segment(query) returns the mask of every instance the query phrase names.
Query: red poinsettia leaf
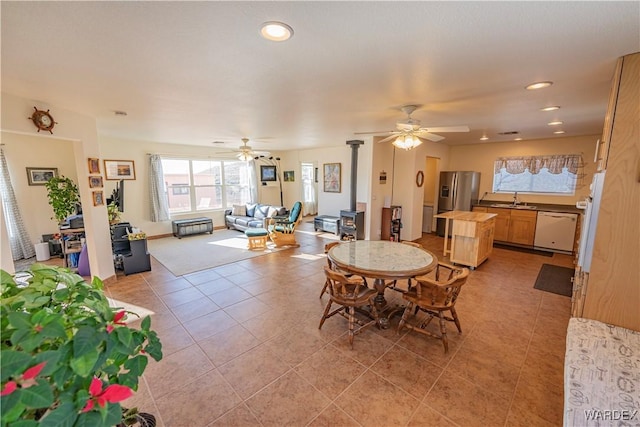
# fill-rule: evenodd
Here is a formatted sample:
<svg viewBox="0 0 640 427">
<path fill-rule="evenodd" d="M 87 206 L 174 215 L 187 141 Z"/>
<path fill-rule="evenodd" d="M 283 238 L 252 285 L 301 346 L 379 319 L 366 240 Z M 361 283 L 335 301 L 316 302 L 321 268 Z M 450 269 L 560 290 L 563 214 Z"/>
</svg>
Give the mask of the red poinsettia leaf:
<svg viewBox="0 0 640 427">
<path fill-rule="evenodd" d="M 91 399 L 89 400 L 88 400 L 85 406 L 81 411 L 82 413 L 87 412 L 93 409 L 94 403 L 95 402 Z"/>
<path fill-rule="evenodd" d="M 34 379 L 42 370 L 46 364 L 48 362 L 44 361 L 26 370 L 23 374 L 23 379 L 28 380 Z"/>
<path fill-rule="evenodd" d="M 108 386 L 100 396 L 104 398 L 110 403 L 116 403 L 125 400 L 133 395 L 133 391 L 129 387 L 117 384 L 113 384 Z"/>
<path fill-rule="evenodd" d="M 17 383 L 14 381 L 10 381 L 5 384 L 5 386 L 0 393 L 0 396 L 4 396 L 10 394 L 16 390 L 17 388 Z"/>
<path fill-rule="evenodd" d="M 123 310 L 115 314 L 114 319 L 114 323 L 116 323 L 120 322 L 121 319 L 126 315 L 126 311 Z"/>
<path fill-rule="evenodd" d="M 106 329 L 109 334 L 110 334 L 114 329 L 113 325 L 110 325 L 110 324 L 106 326 Z"/>
<path fill-rule="evenodd" d="M 106 398 L 102 396 L 98 396 L 96 400 L 97 400 L 98 405 L 103 408 L 106 404 L 107 403 L 107 399 Z"/>
<path fill-rule="evenodd" d="M 91 396 L 97 396 L 101 394 L 102 388 L 102 382 L 99 378 L 94 377 L 89 388 L 89 392 Z"/>
</svg>

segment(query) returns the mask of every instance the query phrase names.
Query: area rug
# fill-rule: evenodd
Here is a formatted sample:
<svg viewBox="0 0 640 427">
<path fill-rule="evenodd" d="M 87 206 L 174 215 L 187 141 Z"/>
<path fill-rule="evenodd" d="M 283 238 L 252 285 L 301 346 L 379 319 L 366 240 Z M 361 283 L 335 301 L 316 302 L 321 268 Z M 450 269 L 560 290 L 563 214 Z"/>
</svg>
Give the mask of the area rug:
<svg viewBox="0 0 640 427">
<path fill-rule="evenodd" d="M 149 253 L 174 274 L 178 276 L 242 260 L 265 255 L 285 249 L 286 247 L 276 248 L 270 241 L 266 250 L 247 250 L 247 239 L 243 232 L 235 230 L 219 230 L 209 234 L 203 234 L 183 237 L 183 238 L 170 237 L 147 240 Z"/>
<path fill-rule="evenodd" d="M 565 267 L 548 264 L 543 264 L 541 268 L 533 288 L 569 297 L 572 295 L 572 289 L 573 285 L 571 280 L 574 274 L 574 269 Z"/>
<path fill-rule="evenodd" d="M 548 257 L 553 257 L 553 252 L 544 251 L 527 248 L 497 243 L 494 243 L 494 248 L 504 249 L 537 255 Z"/>
</svg>

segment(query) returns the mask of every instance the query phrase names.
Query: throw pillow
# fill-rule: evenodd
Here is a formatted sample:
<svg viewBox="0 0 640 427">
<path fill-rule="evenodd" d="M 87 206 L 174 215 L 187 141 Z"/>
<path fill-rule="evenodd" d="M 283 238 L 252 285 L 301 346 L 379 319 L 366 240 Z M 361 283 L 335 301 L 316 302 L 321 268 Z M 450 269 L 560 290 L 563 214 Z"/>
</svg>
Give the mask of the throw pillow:
<svg viewBox="0 0 640 427">
<path fill-rule="evenodd" d="M 254 214 L 254 218 L 258 219 L 262 219 L 266 218 L 269 211 L 269 205 L 264 205 L 258 204 L 255 210 Z"/>
<path fill-rule="evenodd" d="M 232 215 L 237 216 L 247 216 L 247 210 L 245 205 L 233 205 L 232 208 Z"/>
<path fill-rule="evenodd" d="M 276 207 L 270 206 L 268 210 L 268 217 L 271 218 L 277 215 L 279 211 L 280 210 Z"/>
<path fill-rule="evenodd" d="M 254 217 L 257 204 L 255 203 L 248 203 L 244 206 L 246 206 L 246 216 L 253 217 Z"/>
</svg>

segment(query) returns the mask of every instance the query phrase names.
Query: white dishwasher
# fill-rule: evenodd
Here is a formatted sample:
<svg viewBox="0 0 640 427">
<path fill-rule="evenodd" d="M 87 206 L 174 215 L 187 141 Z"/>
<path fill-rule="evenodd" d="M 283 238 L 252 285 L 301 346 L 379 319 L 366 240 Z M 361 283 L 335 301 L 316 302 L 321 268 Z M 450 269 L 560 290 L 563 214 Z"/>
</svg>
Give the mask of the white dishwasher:
<svg viewBox="0 0 640 427">
<path fill-rule="evenodd" d="M 537 219 L 534 243 L 534 247 L 541 249 L 549 249 L 555 251 L 571 253 L 573 251 L 576 227 L 577 223 L 577 214 L 570 213 L 542 212 L 538 212 Z"/>
</svg>

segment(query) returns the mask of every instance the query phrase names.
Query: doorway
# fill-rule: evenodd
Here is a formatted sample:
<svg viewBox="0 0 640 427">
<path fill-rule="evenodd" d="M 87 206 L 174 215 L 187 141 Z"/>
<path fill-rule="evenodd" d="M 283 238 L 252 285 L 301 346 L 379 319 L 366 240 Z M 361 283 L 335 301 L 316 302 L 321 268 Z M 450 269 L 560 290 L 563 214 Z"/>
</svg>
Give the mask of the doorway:
<svg viewBox="0 0 640 427">
<path fill-rule="evenodd" d="M 301 163 L 301 180 L 303 200 L 303 216 L 311 215 L 315 215 L 318 213 L 317 200 L 317 183 L 315 182 L 316 174 L 316 169 L 314 163 Z"/>
<path fill-rule="evenodd" d="M 422 233 L 431 233 L 434 229 L 434 212 L 437 212 L 437 188 L 438 184 L 439 158 L 427 156 L 425 163 L 424 193 L 423 204 L 423 220 Z"/>
</svg>

